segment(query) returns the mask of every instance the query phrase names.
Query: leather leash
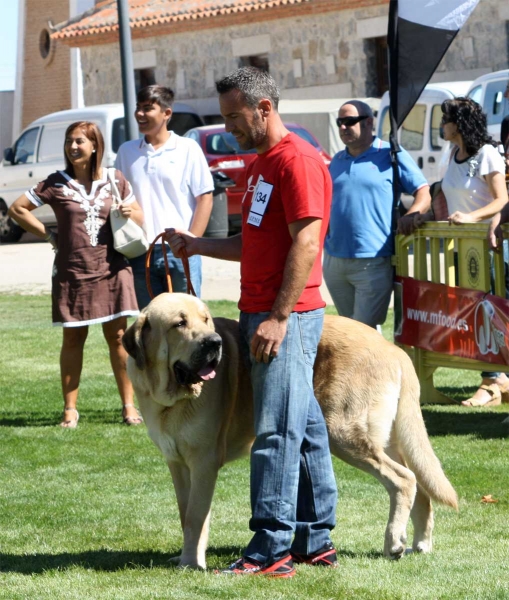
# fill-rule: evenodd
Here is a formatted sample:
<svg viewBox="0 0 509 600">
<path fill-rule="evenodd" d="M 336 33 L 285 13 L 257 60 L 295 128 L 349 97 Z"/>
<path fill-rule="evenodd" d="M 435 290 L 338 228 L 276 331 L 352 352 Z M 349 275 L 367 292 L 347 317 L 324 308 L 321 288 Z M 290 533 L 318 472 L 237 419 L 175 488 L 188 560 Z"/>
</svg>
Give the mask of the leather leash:
<svg viewBox="0 0 509 600">
<path fill-rule="evenodd" d="M 146 284 L 151 300 L 154 296 L 150 280 L 150 265 L 151 257 L 157 241 L 161 238 L 163 247 L 167 243 L 165 239 L 165 232 L 162 232 L 152 241 L 146 254 L 145 267 Z M 187 293 L 196 296 L 196 294 L 191 281 L 189 261 L 186 250 L 183 249 L 182 261 L 187 282 Z M 169 293 L 173 293 L 173 289 L 167 255 L 166 252 L 163 252 L 167 285 Z"/>
</svg>

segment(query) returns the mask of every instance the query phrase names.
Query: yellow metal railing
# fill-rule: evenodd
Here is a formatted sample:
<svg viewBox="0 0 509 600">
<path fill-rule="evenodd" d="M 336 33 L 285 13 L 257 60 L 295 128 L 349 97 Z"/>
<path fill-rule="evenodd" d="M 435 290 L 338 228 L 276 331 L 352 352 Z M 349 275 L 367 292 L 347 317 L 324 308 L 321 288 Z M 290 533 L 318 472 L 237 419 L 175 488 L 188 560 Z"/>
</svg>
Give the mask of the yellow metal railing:
<svg viewBox="0 0 509 600">
<path fill-rule="evenodd" d="M 505 273 L 503 252 L 496 252 L 490 257 L 487 236 L 488 225 L 484 224 L 475 224 L 452 226 L 447 222 L 431 222 L 418 229 L 410 236 L 396 235 L 394 263 L 397 275 L 435 283 L 441 283 L 454 287 L 458 281 L 459 287 L 489 292 L 491 288 L 490 259 L 494 262 L 494 294 L 505 298 Z M 406 349 L 412 357 L 421 386 L 421 403 L 452 403 L 451 399 L 435 389 L 433 381 L 434 370 L 439 367 L 476 370 L 509 372 L 509 365 L 500 365 L 433 352 L 414 347 Z M 509 225 L 503 225 L 504 240 L 509 238 Z M 454 260 L 457 251 L 457 261 Z"/>
</svg>

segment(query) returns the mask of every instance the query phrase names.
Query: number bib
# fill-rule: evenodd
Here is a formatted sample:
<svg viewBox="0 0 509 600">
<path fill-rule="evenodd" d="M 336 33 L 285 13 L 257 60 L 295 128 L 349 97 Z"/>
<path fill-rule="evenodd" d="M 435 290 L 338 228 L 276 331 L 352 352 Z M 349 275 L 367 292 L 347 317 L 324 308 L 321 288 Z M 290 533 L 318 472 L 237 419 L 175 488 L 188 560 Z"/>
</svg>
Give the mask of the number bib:
<svg viewBox="0 0 509 600">
<path fill-rule="evenodd" d="M 258 227 L 261 225 L 262 220 L 273 190 L 273 185 L 262 180 L 259 180 L 257 185 L 253 193 L 251 206 L 247 221 L 247 223 Z"/>
</svg>

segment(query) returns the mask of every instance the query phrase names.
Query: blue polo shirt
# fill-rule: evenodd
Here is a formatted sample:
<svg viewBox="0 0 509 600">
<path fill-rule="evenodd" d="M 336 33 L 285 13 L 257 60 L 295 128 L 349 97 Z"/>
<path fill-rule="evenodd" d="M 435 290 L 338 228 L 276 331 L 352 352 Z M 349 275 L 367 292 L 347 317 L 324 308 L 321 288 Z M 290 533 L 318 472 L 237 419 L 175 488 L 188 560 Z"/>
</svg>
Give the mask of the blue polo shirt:
<svg viewBox="0 0 509 600">
<path fill-rule="evenodd" d="M 332 160 L 329 169 L 333 184 L 333 196 L 329 229 L 325 242 L 325 250 L 329 255 L 339 258 L 366 258 L 392 256 L 393 252 L 393 237 L 391 232 L 393 195 L 392 188 L 393 175 L 390 154 L 390 144 L 375 137 L 371 146 L 361 155 L 354 157 L 346 149 L 336 154 Z M 425 177 L 411 156 L 403 149 L 398 153 L 399 173 L 400 177 L 399 192 L 414 195 L 417 190 L 427 184 Z"/>
</svg>

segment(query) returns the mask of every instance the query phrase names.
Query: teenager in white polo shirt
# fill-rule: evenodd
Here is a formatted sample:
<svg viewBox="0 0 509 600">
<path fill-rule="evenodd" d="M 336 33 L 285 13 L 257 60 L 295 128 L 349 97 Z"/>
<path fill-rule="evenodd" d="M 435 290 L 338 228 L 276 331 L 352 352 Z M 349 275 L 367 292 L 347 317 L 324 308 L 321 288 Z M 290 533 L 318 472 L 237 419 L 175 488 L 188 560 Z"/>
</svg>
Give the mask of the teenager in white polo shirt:
<svg viewBox="0 0 509 600">
<path fill-rule="evenodd" d="M 168 227 L 188 229 L 197 236 L 202 236 L 207 226 L 212 208 L 214 183 L 203 152 L 195 141 L 178 135 L 166 127 L 171 118 L 174 93 L 170 88 L 158 85 L 152 85 L 139 90 L 135 115 L 142 138 L 124 143 L 119 148 L 115 165 L 132 185 L 137 200 L 143 209 L 147 236 L 150 241 Z M 167 291 L 162 244 L 158 244 L 154 250 L 151 265 L 151 285 L 155 295 Z M 150 302 L 145 280 L 145 254 L 129 261 L 133 270 L 137 300 L 140 310 Z M 186 280 L 181 260 L 174 257 L 168 247 L 166 251 L 170 268 L 174 292 L 186 292 Z M 200 297 L 201 283 L 201 257 L 195 255 L 189 259 L 192 283 L 196 292 Z"/>
</svg>

